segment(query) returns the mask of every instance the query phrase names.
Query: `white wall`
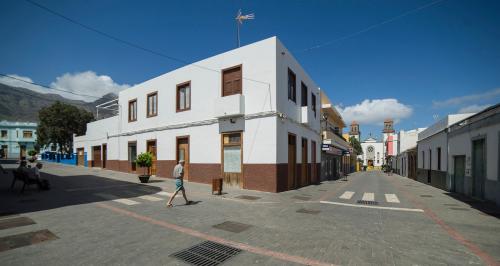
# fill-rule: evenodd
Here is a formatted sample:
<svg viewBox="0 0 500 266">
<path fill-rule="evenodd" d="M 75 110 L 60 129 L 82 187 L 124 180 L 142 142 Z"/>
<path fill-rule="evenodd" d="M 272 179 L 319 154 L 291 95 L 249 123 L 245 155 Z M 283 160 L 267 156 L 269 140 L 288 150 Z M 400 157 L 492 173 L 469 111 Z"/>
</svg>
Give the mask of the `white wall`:
<svg viewBox="0 0 500 266">
<path fill-rule="evenodd" d="M 222 74 L 220 70 L 242 64 L 242 92 L 245 97 L 245 114 L 251 114 L 261 112 L 276 110 L 275 100 L 276 96 L 276 38 L 272 37 L 240 48 L 223 53 L 167 73 L 120 92 L 119 99 L 121 110 L 122 132 L 132 132 L 138 129 L 154 128 L 160 125 L 167 125 L 214 119 L 214 103 L 216 99 L 221 97 L 222 89 Z M 187 81 L 191 81 L 191 110 L 182 112 L 176 112 L 176 85 Z M 146 118 L 147 94 L 158 90 L 158 116 Z M 128 101 L 137 98 L 137 121 L 128 123 Z"/>
<path fill-rule="evenodd" d="M 374 153 L 375 157 L 374 162 L 374 166 L 381 166 L 383 165 L 385 160 L 384 153 L 384 144 L 381 142 L 362 142 L 361 144 L 363 151 L 363 155 L 360 156 L 363 160 L 363 165 L 367 166 L 368 164 L 368 157 L 367 159 L 368 152 L 367 150 L 369 146 L 373 146 L 374 148 Z M 379 159 L 377 163 L 377 160 L 377 153 L 379 153 Z"/>
<path fill-rule="evenodd" d="M 447 153 L 448 149 L 447 140 L 447 134 L 444 130 L 434 135 L 425 139 L 418 141 L 417 168 L 436 170 L 443 171 L 447 171 Z M 439 146 L 441 149 L 441 167 L 442 168 L 438 169 L 438 162 L 437 149 Z M 429 157 L 430 149 L 432 152 L 432 165 L 429 164 Z M 422 150 L 425 154 L 424 159 L 422 156 Z"/>
<path fill-rule="evenodd" d="M 449 164 L 448 173 L 453 176 L 454 172 L 454 163 L 453 156 L 462 155 L 466 155 L 466 176 L 471 176 L 472 158 L 472 139 L 478 137 L 484 136 L 486 140 L 485 146 L 486 148 L 486 178 L 489 180 L 499 180 L 499 149 L 499 140 L 500 124 L 496 124 L 490 126 L 477 129 L 460 134 L 449 138 L 449 156 L 448 154 Z"/>
<path fill-rule="evenodd" d="M 297 149 L 297 163 L 301 162 L 302 155 L 301 144 L 301 137 L 308 138 L 308 162 L 311 162 L 311 146 L 312 140 L 316 142 L 316 163 L 321 163 L 321 148 L 320 127 L 321 101 L 319 88 L 313 80 L 309 76 L 282 43 L 278 40 L 276 44 L 277 54 L 276 62 L 277 74 L 276 84 L 277 86 L 277 111 L 286 114 L 286 119 L 277 118 L 277 145 L 278 149 L 277 160 L 278 163 L 288 163 L 288 133 L 292 133 L 296 135 L 297 139 L 296 145 Z M 310 116 L 307 125 L 300 124 L 301 118 L 300 112 L 301 108 L 301 81 L 308 87 L 308 93 L 307 97 Z M 296 103 L 288 99 L 288 67 L 296 74 Z M 316 117 L 312 112 L 311 93 L 316 94 Z"/>
<path fill-rule="evenodd" d="M 74 138 L 73 148 L 75 153 L 78 148 L 84 148 L 84 150 L 87 154 L 87 160 L 92 160 L 91 147 L 95 146 L 99 146 L 103 144 L 110 143 L 116 144 L 117 140 L 108 139 L 110 135 L 118 134 L 119 120 L 119 116 L 115 116 L 104 119 L 92 122 L 87 124 L 86 134 L 82 136 L 78 136 Z M 118 156 L 118 150 L 110 149 L 110 145 L 108 145 L 107 154 L 109 160 L 116 159 Z"/>
</svg>

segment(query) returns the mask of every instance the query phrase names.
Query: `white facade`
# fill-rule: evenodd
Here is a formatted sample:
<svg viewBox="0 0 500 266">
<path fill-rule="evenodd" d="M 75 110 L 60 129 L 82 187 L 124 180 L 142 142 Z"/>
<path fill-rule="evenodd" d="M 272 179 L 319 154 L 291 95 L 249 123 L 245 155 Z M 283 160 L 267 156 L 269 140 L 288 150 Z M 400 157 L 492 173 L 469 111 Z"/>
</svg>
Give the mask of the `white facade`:
<svg viewBox="0 0 500 266">
<path fill-rule="evenodd" d="M 419 133 L 427 128 L 418 128 L 411 130 L 407 131 L 401 130 L 398 134 L 397 156 L 396 159 L 393 163 L 393 168 L 396 169 L 397 173 L 403 176 L 408 176 L 409 158 L 407 151 L 410 149 L 416 148 L 417 144 L 418 136 Z"/>
<path fill-rule="evenodd" d="M 447 131 L 449 127 L 455 123 L 474 114 L 455 114 L 453 115 L 449 115 L 418 134 L 417 155 L 417 179 L 422 182 L 426 183 L 430 183 L 437 187 L 444 189 L 450 186 L 450 180 L 445 176 L 448 169 L 448 142 Z"/>
<path fill-rule="evenodd" d="M 384 149 L 384 143 L 380 142 L 375 139 L 370 137 L 361 143 L 363 154 L 359 156 L 363 161 L 363 165 L 366 166 L 370 166 L 370 162 L 369 161 L 373 162 L 373 166 L 376 167 L 381 167 L 384 163 L 385 154 Z"/>
<path fill-rule="evenodd" d="M 448 156 L 448 173 L 451 179 L 448 189 L 462 194 L 492 201 L 500 205 L 500 160 L 499 156 L 500 144 L 500 105 L 495 107 L 489 108 L 450 127 L 448 138 L 449 151 Z M 482 154 L 474 154 L 474 147 L 478 142 L 482 142 Z M 474 171 L 474 168 L 482 168 L 484 172 L 482 174 Z M 475 160 L 474 156 L 483 156 Z M 456 162 L 461 165 L 455 165 Z"/>
<path fill-rule="evenodd" d="M 318 87 L 276 37 L 272 37 L 180 68 L 120 92 L 119 97 L 119 115 L 88 124 L 86 135 L 74 138 L 75 151 L 80 148 L 90 151 L 92 146 L 107 144 L 107 160 L 124 162 L 128 160 L 128 142 L 136 142 L 137 153 L 146 152 L 148 140 L 156 140 L 158 163 L 169 161 L 168 167 L 158 166 L 159 172 L 164 171 L 164 175 L 169 175 L 171 163 L 177 161 L 176 144 L 177 137 L 189 135 L 189 160 L 192 176 L 191 180 L 203 182 L 216 177 L 200 176 L 207 172 L 202 167 L 221 170 L 221 134 L 228 132 L 242 132 L 242 164 L 243 188 L 273 191 L 284 190 L 278 187 L 286 177 L 274 177 L 279 180 L 260 180 L 264 177 L 253 176 L 252 173 L 260 171 L 258 167 L 276 167 L 280 164 L 288 164 L 288 134 L 292 133 L 297 137 L 296 154 L 296 163 L 302 163 L 301 139 L 306 138 L 308 145 L 307 163 L 320 163 L 320 97 Z M 242 81 L 241 94 L 222 97 L 222 70 L 241 65 Z M 190 109 L 178 112 L 176 108 L 177 85 L 190 81 Z M 288 68 L 296 74 L 296 103 L 288 98 Z M 147 94 L 157 92 L 157 116 L 147 117 Z M 128 110 L 130 100 L 137 100 L 137 120 L 129 123 Z M 308 101 L 307 106 L 301 107 L 301 82 L 307 85 Z M 316 97 L 316 114 L 313 110 L 312 94 Z M 315 156 L 311 155 L 313 142 L 315 142 Z M 87 152 L 88 161 L 92 159 L 91 153 Z"/>
</svg>

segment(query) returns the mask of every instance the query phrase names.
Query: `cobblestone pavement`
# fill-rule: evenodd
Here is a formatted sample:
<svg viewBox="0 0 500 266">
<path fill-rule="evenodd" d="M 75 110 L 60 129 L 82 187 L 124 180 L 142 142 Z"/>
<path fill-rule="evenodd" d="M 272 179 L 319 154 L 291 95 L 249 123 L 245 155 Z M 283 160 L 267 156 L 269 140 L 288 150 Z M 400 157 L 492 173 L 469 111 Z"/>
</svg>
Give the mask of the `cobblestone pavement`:
<svg viewBox="0 0 500 266">
<path fill-rule="evenodd" d="M 345 181 L 330 181 L 282 193 L 270 193 L 227 188 L 222 196 L 212 195 L 208 185 L 186 182 L 187 195 L 195 204 L 187 206 L 181 197 L 174 199 L 174 208 L 166 208 L 165 204 L 175 185 L 170 179 L 153 178 L 149 184 L 140 184 L 135 175 L 103 170 L 52 164 L 45 164 L 43 175 L 51 181 L 51 191 L 38 191 L 32 187 L 19 195 L 20 184 L 10 191 L 11 174 L 1 175 L 0 190 L 0 261 L 5 265 L 187 265 L 181 260 L 171 255 L 210 240 L 242 251 L 224 261 L 224 265 L 486 265 L 498 265 L 500 260 L 500 213 L 498 209 L 487 204 L 466 199 L 397 175 L 390 176 L 378 171 L 354 173 Z M 194 258 L 193 252 L 188 257 Z"/>
</svg>

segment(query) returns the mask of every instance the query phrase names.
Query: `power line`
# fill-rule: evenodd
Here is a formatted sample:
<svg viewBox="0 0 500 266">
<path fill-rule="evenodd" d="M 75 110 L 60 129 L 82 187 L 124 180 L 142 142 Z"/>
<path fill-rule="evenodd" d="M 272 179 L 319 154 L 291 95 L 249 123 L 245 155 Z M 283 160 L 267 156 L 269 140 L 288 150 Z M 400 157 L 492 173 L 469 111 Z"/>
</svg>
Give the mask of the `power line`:
<svg viewBox="0 0 500 266">
<path fill-rule="evenodd" d="M 92 97 L 98 99 L 102 98 L 100 97 L 99 97 L 91 95 L 81 94 L 66 90 L 60 89 L 55 88 L 33 82 L 28 81 L 21 79 L 8 75 L 0 73 L 0 76 L 2 76 L 19 81 L 33 85 L 39 86 L 42 87 L 53 90 L 64 92 L 79 96 Z"/>
<path fill-rule="evenodd" d="M 294 51 L 296 53 L 307 52 L 316 49 L 331 45 L 331 44 L 351 38 L 369 31 L 373 29 L 395 21 L 404 17 L 422 10 L 435 5 L 446 0 L 438 0 L 426 4 L 411 10 L 405 12 L 399 15 L 383 21 L 379 23 L 373 24 L 359 31 L 346 35 L 342 37 L 325 42 L 305 49 Z"/>
<path fill-rule="evenodd" d="M 120 38 L 97 29 L 88 25 L 82 23 L 76 20 L 66 16 L 43 5 L 31 0 L 25 0 L 25 1 L 46 11 L 65 20 L 81 27 L 88 30 L 98 34 L 107 38 L 126 45 L 133 48 L 158 56 L 187 65 L 191 65 L 198 68 L 218 73 L 222 72 L 219 70 L 188 62 L 188 61 L 171 56 L 142 46 Z M 242 79 L 255 82 L 264 84 L 269 85 L 269 82 L 266 82 L 248 78 L 243 77 Z"/>
</svg>

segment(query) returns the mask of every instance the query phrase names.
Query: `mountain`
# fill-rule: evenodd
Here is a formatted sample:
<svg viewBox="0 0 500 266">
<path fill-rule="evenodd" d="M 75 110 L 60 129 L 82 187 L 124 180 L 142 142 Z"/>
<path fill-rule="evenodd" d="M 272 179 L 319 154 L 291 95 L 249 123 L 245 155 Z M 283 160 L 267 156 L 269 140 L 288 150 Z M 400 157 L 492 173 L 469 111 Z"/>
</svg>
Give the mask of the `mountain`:
<svg viewBox="0 0 500 266">
<path fill-rule="evenodd" d="M 38 111 L 42 108 L 50 105 L 58 101 L 73 105 L 96 114 L 96 110 L 95 106 L 97 105 L 118 98 L 114 93 L 107 94 L 93 102 L 86 102 L 78 100 L 73 100 L 65 98 L 57 94 L 46 94 L 40 93 L 27 89 L 19 87 L 15 87 L 0 83 L 0 120 L 31 122 L 38 122 Z M 109 111 L 103 110 L 99 110 L 99 118 L 107 117 L 113 114 Z"/>
</svg>

